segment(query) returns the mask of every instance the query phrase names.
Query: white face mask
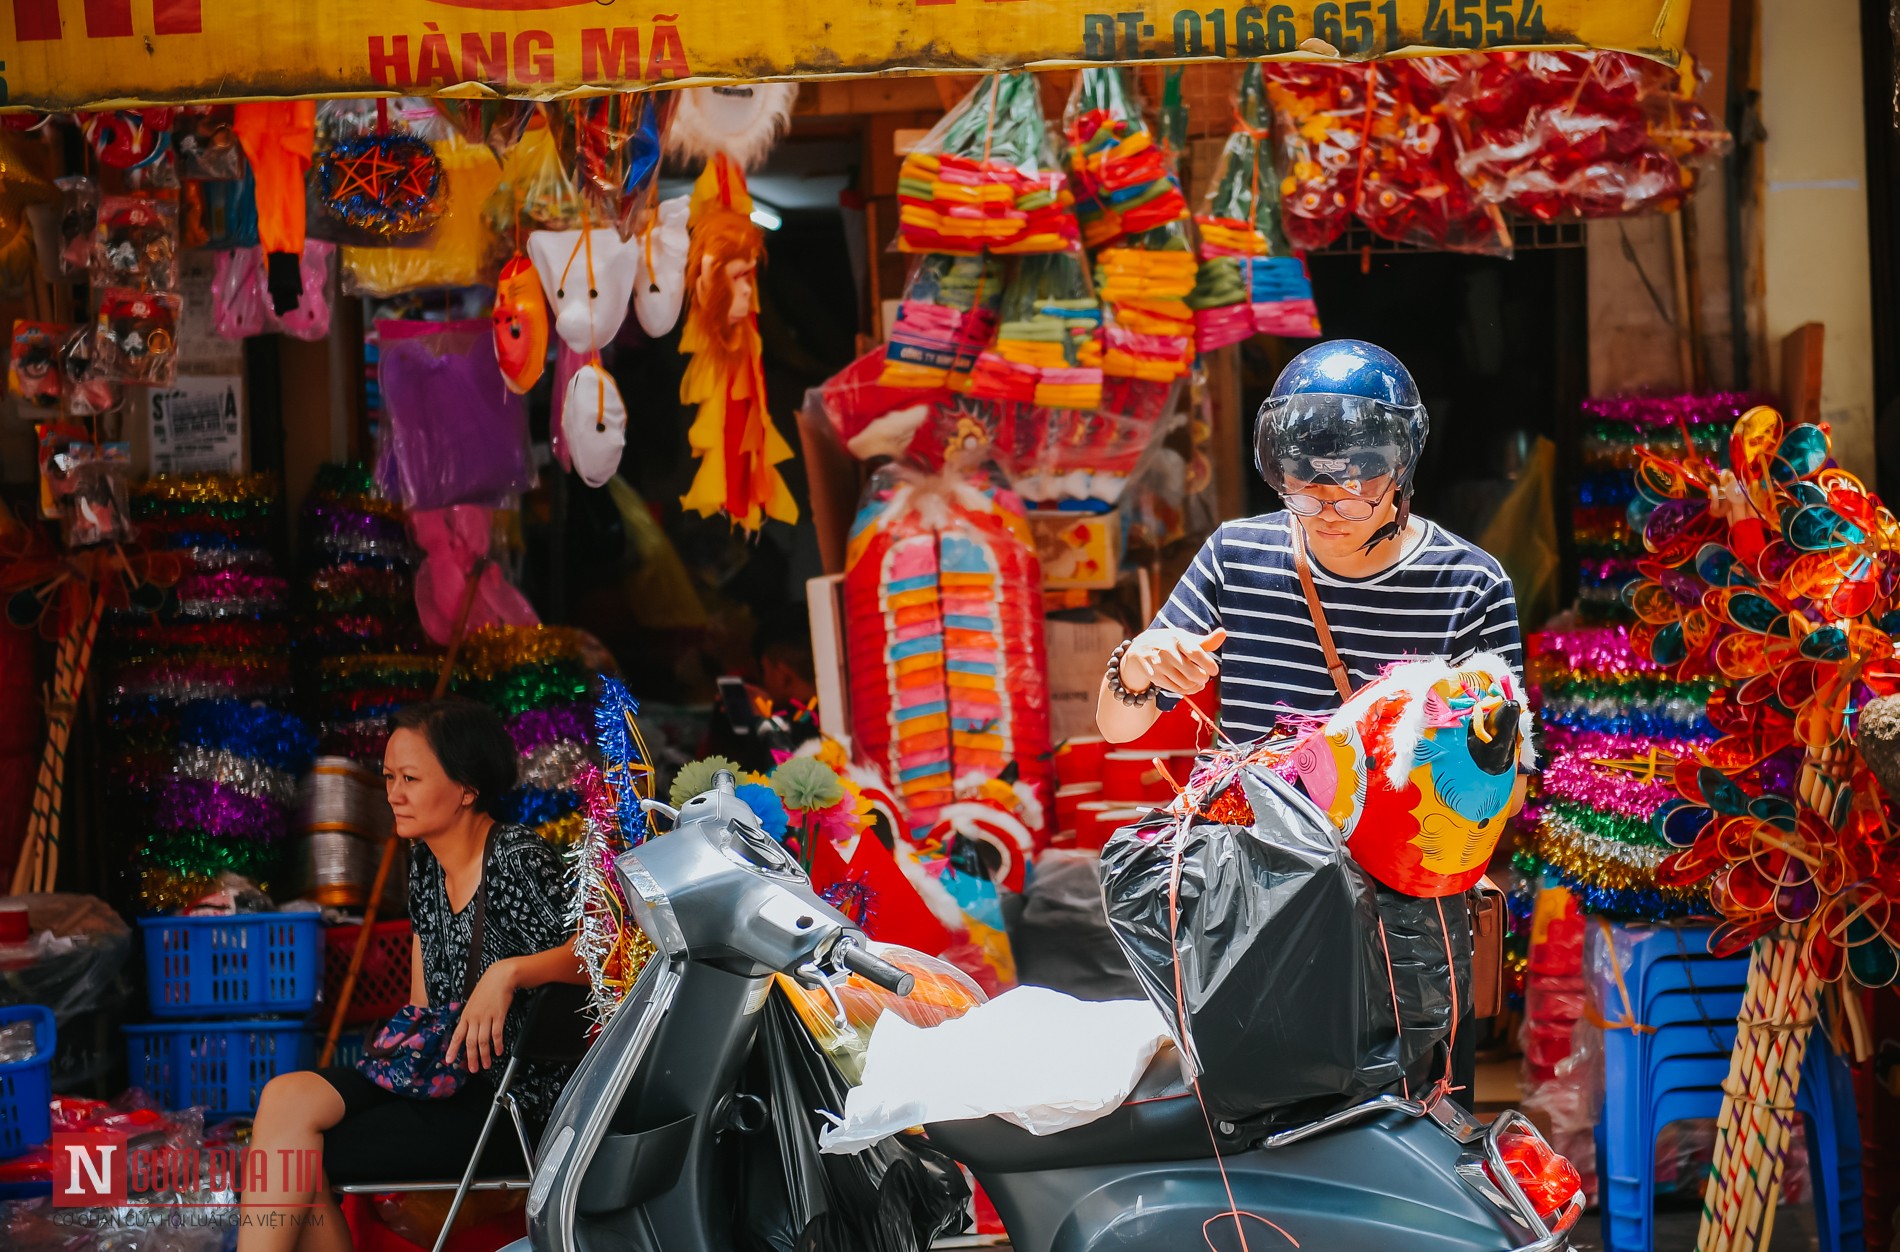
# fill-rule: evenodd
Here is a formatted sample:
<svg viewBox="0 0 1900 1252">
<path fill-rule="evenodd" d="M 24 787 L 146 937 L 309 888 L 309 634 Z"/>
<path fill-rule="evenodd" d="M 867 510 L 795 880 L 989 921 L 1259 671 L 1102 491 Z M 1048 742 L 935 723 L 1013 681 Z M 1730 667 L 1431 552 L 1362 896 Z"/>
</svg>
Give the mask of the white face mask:
<svg viewBox="0 0 1900 1252">
<path fill-rule="evenodd" d="M 650 337 L 658 338 L 670 332 L 679 319 L 685 293 L 685 270 L 689 249 L 688 224 L 690 197 L 680 196 L 660 202 L 648 229 L 651 233 L 650 246 L 641 250 L 641 274 L 636 284 L 633 297 L 636 316 L 641 327 Z M 651 270 L 646 265 L 650 254 Z"/>
<path fill-rule="evenodd" d="M 588 486 L 597 488 L 608 482 L 616 473 L 626 441 L 627 415 L 622 398 L 612 379 L 594 363 L 581 366 L 569 381 L 563 401 L 562 428 L 573 469 Z"/>
<path fill-rule="evenodd" d="M 624 320 L 641 267 L 639 240 L 623 241 L 614 229 L 593 229 L 585 242 L 581 231 L 534 231 L 527 240 L 528 251 L 554 313 L 554 330 L 575 353 L 591 355 L 613 340 Z"/>
</svg>

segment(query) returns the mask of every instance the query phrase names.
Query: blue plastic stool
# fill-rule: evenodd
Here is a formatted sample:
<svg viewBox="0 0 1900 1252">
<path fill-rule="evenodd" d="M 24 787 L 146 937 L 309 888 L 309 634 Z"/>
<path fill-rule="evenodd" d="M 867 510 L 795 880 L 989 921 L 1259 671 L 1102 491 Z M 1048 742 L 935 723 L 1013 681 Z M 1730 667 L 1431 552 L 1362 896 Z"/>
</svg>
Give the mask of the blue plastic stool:
<svg viewBox="0 0 1900 1252">
<path fill-rule="evenodd" d="M 1606 1102 L 1597 1132 L 1606 1244 L 1613 1252 L 1649 1252 L 1653 1242 L 1654 1139 L 1662 1127 L 1680 1120 L 1717 1117 L 1729 1068 L 1728 1051 L 1711 1051 L 1708 1032 L 1712 1028 L 1725 1048 L 1733 1043 L 1733 1023 L 1678 1022 L 1662 1026 L 1653 1035 L 1643 1036 L 1656 1049 L 1652 1064 L 1621 1075 L 1622 1085 L 1613 1085 L 1606 1068 Z M 1817 1233 L 1825 1252 L 1855 1252 L 1862 1248 L 1858 1130 L 1853 1115 L 1851 1075 L 1820 1039 L 1804 1058 L 1796 1108 L 1806 1119 Z M 1669 1016 L 1683 1015 L 1679 1005 Z M 1625 1054 L 1641 1050 L 1627 1045 Z"/>
</svg>

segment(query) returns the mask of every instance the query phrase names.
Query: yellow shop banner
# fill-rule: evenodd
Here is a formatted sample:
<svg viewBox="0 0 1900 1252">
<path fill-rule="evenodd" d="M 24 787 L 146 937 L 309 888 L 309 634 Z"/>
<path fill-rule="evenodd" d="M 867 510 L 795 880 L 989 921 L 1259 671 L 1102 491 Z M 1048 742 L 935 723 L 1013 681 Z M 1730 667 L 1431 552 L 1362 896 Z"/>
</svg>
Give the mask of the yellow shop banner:
<svg viewBox="0 0 1900 1252">
<path fill-rule="evenodd" d="M 354 0 L 11 0 L 11 24 L 0 15 L 0 105 L 48 110 L 205 100 L 389 93 L 544 97 L 702 81 L 840 77 L 1128 62 L 1336 56 L 1353 60 L 1438 51 L 1523 47 L 1615 48 L 1675 63 L 1688 17 L 1688 0 L 1300 0 L 1296 3 L 1177 5 L 1172 0 L 1009 0 Z"/>
</svg>

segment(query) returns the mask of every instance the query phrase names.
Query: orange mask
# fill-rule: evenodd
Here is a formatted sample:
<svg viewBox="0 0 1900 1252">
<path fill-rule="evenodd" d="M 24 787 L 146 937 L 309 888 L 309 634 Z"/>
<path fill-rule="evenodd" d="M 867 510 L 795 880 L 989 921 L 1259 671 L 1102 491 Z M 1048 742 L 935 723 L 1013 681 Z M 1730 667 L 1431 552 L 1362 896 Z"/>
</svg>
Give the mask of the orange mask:
<svg viewBox="0 0 1900 1252">
<path fill-rule="evenodd" d="M 550 329 L 546 302 L 537 273 L 527 256 L 517 251 L 502 269 L 498 280 L 492 317 L 496 352 L 504 383 L 514 394 L 524 394 L 534 386 L 545 369 Z"/>
</svg>

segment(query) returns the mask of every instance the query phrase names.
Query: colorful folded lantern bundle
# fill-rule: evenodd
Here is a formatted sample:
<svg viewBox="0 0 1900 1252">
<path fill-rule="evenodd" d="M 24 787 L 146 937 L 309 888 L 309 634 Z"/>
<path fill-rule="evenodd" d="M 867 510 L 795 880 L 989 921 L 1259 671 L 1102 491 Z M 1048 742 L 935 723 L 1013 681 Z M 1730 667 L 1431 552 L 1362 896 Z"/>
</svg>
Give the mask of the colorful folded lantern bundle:
<svg viewBox="0 0 1900 1252">
<path fill-rule="evenodd" d="M 1625 216 L 1674 210 L 1694 186 L 1694 163 L 1722 153 L 1729 137 L 1694 99 L 1695 82 L 1688 73 L 1620 52 L 1541 52 L 1496 54 L 1471 60 L 1449 95 L 1464 135 L 1458 169 L 1483 198 L 1535 218 Z"/>
<path fill-rule="evenodd" d="M 1193 290 L 1197 265 L 1187 230 L 1189 215 L 1169 151 L 1159 144 L 1143 119 L 1139 103 L 1119 68 L 1094 68 L 1080 73 L 1065 124 L 1072 179 L 1080 190 L 1084 237 L 1092 255 L 1097 294 L 1104 305 L 1104 371 L 1107 376 L 1167 381 L 1184 375 L 1192 365 L 1194 324 L 1186 299 Z"/>
<path fill-rule="evenodd" d="M 988 788 L 1001 781 L 1006 792 L 1021 788 L 1037 800 L 1030 828 L 1041 837 L 1040 794 L 1047 786 L 1049 729 L 1039 563 L 1019 498 L 984 472 L 965 468 L 957 457 L 941 476 L 929 477 L 893 466 L 879 472 L 853 526 L 845 575 L 846 640 L 856 752 L 885 778 L 912 829 L 927 828 L 959 801 L 982 801 Z"/>
<path fill-rule="evenodd" d="M 1206 353 L 1261 333 L 1309 338 L 1320 334 L 1317 311 L 1303 261 L 1295 253 L 1282 224 L 1278 174 L 1268 144 L 1271 123 L 1266 84 L 1259 63 L 1244 70 L 1235 100 L 1235 128 L 1226 143 L 1201 212 L 1194 217 L 1200 234 L 1201 264 L 1186 302 L 1194 314 L 1199 350 Z"/>
<path fill-rule="evenodd" d="M 973 398 L 1033 404 L 1053 408 L 1093 409 L 1100 404 L 1103 378 L 1102 312 L 1077 257 L 1065 253 L 1024 258 L 1004 290 L 996 339 L 979 355 L 968 392 Z"/>
<path fill-rule="evenodd" d="M 971 255 L 984 251 L 1015 254 L 1065 251 L 1077 247 L 1081 238 L 1072 196 L 1050 144 L 1036 80 L 1027 72 L 987 76 L 907 154 L 899 173 L 899 247 L 901 251 Z"/>
<path fill-rule="evenodd" d="M 1188 208 L 1169 152 L 1157 142 L 1143 118 L 1139 104 L 1119 68 L 1101 67 L 1081 71 L 1064 120 L 1071 178 L 1078 191 L 1077 215 L 1081 220 L 1084 242 L 1092 250 L 1107 247 L 1130 235 L 1139 235 L 1188 219 Z"/>
<path fill-rule="evenodd" d="M 889 335 L 881 381 L 886 387 L 959 389 L 959 380 L 965 388 L 980 351 L 994 337 L 1004 284 L 1001 264 L 988 257 L 926 254 L 915 265 Z"/>
</svg>

